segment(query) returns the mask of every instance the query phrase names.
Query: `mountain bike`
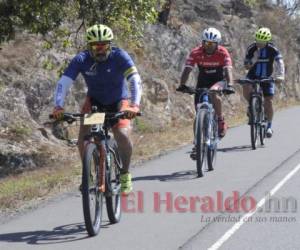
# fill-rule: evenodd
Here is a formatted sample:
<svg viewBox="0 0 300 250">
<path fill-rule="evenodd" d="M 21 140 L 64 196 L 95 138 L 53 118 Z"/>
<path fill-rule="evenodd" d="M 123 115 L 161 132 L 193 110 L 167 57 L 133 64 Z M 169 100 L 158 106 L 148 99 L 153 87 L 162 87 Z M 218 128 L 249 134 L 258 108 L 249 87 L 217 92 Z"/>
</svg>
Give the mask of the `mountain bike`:
<svg viewBox="0 0 300 250">
<path fill-rule="evenodd" d="M 86 229 L 90 237 L 98 234 L 101 227 L 103 204 L 103 199 L 105 196 L 107 213 L 110 223 L 119 223 L 121 216 L 121 192 L 120 173 L 122 168 L 122 164 L 116 142 L 109 134 L 109 129 L 112 127 L 110 121 L 120 119 L 126 118 L 126 111 L 114 113 L 103 113 L 97 112 L 97 107 L 92 107 L 93 113 L 88 114 L 74 113 L 64 113 L 62 120 L 70 124 L 76 121 L 82 121 L 84 125 L 91 126 L 89 134 L 85 135 L 84 142 L 85 147 L 82 165 L 82 183 L 80 187 L 82 195 L 83 212 Z M 52 115 L 49 117 L 53 119 Z"/>
<path fill-rule="evenodd" d="M 196 109 L 195 127 L 194 136 L 194 143 L 196 150 L 196 161 L 197 173 L 198 177 L 202 177 L 204 174 L 204 169 L 205 163 L 207 163 L 208 171 L 212 171 L 214 168 L 216 163 L 217 149 L 217 145 L 219 140 L 218 127 L 218 123 L 214 108 L 211 102 L 211 94 L 215 93 L 219 95 L 225 94 L 229 94 L 234 93 L 229 89 L 214 90 L 206 88 L 199 88 L 195 89 L 184 85 L 183 89 L 178 88 L 177 91 L 181 92 L 196 95 L 196 93 L 199 97 L 198 103 Z"/>
<path fill-rule="evenodd" d="M 254 151 L 257 147 L 258 136 L 259 137 L 261 146 L 265 145 L 265 141 L 267 126 L 267 122 L 265 117 L 263 92 L 261 86 L 262 84 L 267 83 L 274 82 L 273 78 L 266 78 L 264 79 L 256 79 L 252 80 L 248 79 L 237 79 L 236 82 L 242 85 L 247 84 L 252 85 L 253 89 L 250 95 L 248 111 L 250 129 L 251 145 Z"/>
</svg>

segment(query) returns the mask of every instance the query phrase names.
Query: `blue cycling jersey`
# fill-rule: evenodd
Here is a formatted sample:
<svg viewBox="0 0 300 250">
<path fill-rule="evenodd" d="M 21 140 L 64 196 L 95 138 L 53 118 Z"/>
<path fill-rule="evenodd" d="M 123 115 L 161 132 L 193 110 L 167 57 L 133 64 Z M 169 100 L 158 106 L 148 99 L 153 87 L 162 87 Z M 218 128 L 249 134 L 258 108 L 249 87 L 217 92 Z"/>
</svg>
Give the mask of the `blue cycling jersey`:
<svg viewBox="0 0 300 250">
<path fill-rule="evenodd" d="M 280 64 L 282 60 L 282 56 L 278 49 L 271 43 L 269 43 L 263 48 L 259 49 L 256 45 L 256 43 L 252 43 L 247 49 L 245 60 L 245 64 L 249 63 L 253 64 L 247 75 L 248 78 L 253 79 L 270 77 L 272 75 L 273 71 L 273 65 L 274 61 Z"/>
<path fill-rule="evenodd" d="M 88 50 L 81 52 L 74 57 L 65 71 L 63 75 L 75 80 L 80 72 L 82 74 L 86 82 L 88 89 L 87 95 L 91 97 L 100 103 L 107 105 L 115 103 L 123 99 L 128 99 L 128 92 L 126 83 L 126 79 L 130 78 L 132 74 L 137 73 L 137 71 L 131 58 L 126 51 L 112 46 L 112 50 L 107 60 L 103 62 L 95 62 L 91 56 Z"/>
</svg>

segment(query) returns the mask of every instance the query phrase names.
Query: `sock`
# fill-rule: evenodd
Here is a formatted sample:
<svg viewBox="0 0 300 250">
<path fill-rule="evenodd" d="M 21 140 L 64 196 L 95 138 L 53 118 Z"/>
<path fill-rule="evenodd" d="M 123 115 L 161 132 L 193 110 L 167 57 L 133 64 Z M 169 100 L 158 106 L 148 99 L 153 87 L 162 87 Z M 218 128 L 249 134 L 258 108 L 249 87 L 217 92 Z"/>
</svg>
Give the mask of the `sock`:
<svg viewBox="0 0 300 250">
<path fill-rule="evenodd" d="M 272 121 L 268 121 L 267 125 L 267 129 L 272 127 Z"/>
</svg>

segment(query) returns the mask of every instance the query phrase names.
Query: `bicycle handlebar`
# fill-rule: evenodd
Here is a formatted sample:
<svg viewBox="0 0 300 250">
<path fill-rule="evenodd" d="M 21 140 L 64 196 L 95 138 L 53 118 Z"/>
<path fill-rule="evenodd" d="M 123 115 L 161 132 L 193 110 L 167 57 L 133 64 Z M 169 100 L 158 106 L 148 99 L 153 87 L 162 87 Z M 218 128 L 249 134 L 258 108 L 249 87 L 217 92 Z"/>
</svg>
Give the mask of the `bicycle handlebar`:
<svg viewBox="0 0 300 250">
<path fill-rule="evenodd" d="M 62 119 L 59 120 L 64 121 L 65 121 L 70 124 L 74 122 L 79 120 L 84 117 L 85 114 L 79 113 L 64 113 Z M 112 113 L 105 113 L 105 119 L 111 120 L 118 119 L 128 119 L 127 116 L 127 111 L 120 111 L 122 112 Z M 51 115 L 50 113 L 49 118 L 50 119 L 55 119 L 52 113 Z M 142 112 L 138 112 L 137 115 L 138 116 L 142 116 Z"/>
<path fill-rule="evenodd" d="M 185 87 L 181 87 L 181 86 L 176 89 L 176 91 L 189 94 L 197 94 L 203 92 L 211 93 L 224 94 L 228 94 L 226 95 L 232 94 L 235 92 L 230 89 L 224 88 L 225 89 L 221 89 L 215 90 L 217 89 L 201 88 L 194 88 L 184 85 L 183 86 Z"/>
<path fill-rule="evenodd" d="M 245 84 L 251 84 L 253 85 L 263 83 L 269 83 L 274 81 L 274 80 L 271 76 L 270 78 L 258 79 L 246 79 L 248 78 L 242 79 L 238 79 L 234 81 L 242 85 Z"/>
</svg>

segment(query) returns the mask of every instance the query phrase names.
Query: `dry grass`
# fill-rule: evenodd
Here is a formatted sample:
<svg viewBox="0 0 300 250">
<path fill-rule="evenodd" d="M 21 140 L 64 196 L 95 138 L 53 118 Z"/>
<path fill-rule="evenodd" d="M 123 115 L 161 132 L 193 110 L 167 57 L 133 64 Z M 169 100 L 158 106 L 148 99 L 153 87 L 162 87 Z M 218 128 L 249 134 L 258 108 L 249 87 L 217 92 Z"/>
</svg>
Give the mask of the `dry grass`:
<svg viewBox="0 0 300 250">
<path fill-rule="evenodd" d="M 176 127 L 172 127 L 167 130 L 159 132 L 154 133 L 150 133 L 136 134 L 133 136 L 134 144 L 133 161 L 136 163 L 153 158 L 154 157 L 162 154 L 174 148 L 182 146 L 192 142 L 193 135 L 192 128 L 191 124 L 181 128 Z"/>
<path fill-rule="evenodd" d="M 81 173 L 79 165 L 73 163 L 73 165 L 60 167 L 56 167 L 52 168 L 48 167 L 28 172 L 25 172 L 19 175 L 15 176 L 7 177 L 0 181 L 0 209 L 2 212 L 7 210 L 19 208 L 23 206 L 26 202 L 47 197 L 69 189 L 77 183 Z"/>
</svg>

